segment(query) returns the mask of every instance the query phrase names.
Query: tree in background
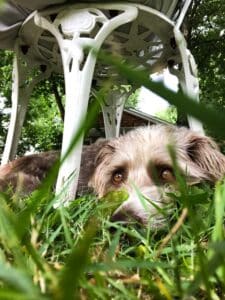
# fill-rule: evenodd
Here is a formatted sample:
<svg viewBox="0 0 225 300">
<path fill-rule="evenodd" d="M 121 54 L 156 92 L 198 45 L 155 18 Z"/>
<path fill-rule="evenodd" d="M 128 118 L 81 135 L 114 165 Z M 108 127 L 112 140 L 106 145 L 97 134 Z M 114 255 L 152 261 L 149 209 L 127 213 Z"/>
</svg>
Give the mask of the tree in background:
<svg viewBox="0 0 225 300">
<path fill-rule="evenodd" d="M 171 123 L 174 124 L 176 124 L 177 120 L 177 110 L 175 106 L 169 106 L 168 108 L 163 110 L 156 113 L 155 112 L 155 116 L 161 119 Z"/>
<path fill-rule="evenodd" d="M 18 149 L 18 154 L 24 154 L 25 152 L 33 150 L 42 151 L 53 149 L 59 149 L 62 135 L 62 127 L 63 125 L 62 120 L 64 116 L 63 104 L 64 86 L 62 76 L 56 75 L 52 75 L 51 79 L 41 82 L 34 90 L 30 99 L 29 106 Z M 1 51 L 0 72 L 1 79 L 0 86 L 1 96 L 4 97 L 4 108 L 1 106 L 0 115 L 0 153 L 3 152 L 7 129 L 10 115 L 9 110 L 11 106 L 12 72 L 12 67 L 13 53 L 9 51 Z"/>
<path fill-rule="evenodd" d="M 7 108 L 9 105 L 9 101 L 7 100 L 11 98 L 12 79 L 11 81 L 12 73 L 12 56 L 13 58 L 12 52 L 8 51 L 0 51 L 1 60 L 0 61 L 0 95 L 1 99 L 0 116 L 0 154 L 3 151 L 5 138 L 8 121 L 9 116 L 4 108 Z"/>
<path fill-rule="evenodd" d="M 217 108 L 225 111 L 225 90 L 224 86 L 225 82 L 225 0 L 193 0 L 192 7 L 188 16 L 187 25 L 187 39 L 188 45 L 196 60 L 198 67 L 200 82 L 200 90 L 201 88 L 200 100 L 210 106 L 212 105 Z"/>
<path fill-rule="evenodd" d="M 128 98 L 125 104 L 125 108 L 137 108 L 138 104 L 138 99 L 140 92 L 140 88 L 139 88 L 135 90 Z"/>
</svg>

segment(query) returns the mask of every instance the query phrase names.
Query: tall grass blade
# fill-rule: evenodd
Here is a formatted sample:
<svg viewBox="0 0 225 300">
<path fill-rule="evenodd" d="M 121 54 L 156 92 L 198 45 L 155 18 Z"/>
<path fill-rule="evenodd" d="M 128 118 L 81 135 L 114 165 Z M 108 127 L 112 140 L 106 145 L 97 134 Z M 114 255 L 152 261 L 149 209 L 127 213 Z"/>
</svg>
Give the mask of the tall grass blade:
<svg viewBox="0 0 225 300">
<path fill-rule="evenodd" d="M 89 259 L 88 255 L 90 246 L 96 233 L 98 227 L 98 223 L 96 219 L 92 219 L 89 223 L 85 231 L 83 238 L 80 238 L 79 240 L 72 250 L 72 251 L 60 275 L 59 284 L 57 294 L 58 292 L 58 299 L 63 300 L 78 299 L 77 289 L 78 287 L 79 281 L 83 275 L 84 271 Z"/>
<path fill-rule="evenodd" d="M 175 106 L 180 110 L 183 111 L 199 120 L 206 125 L 217 135 L 224 138 L 225 137 L 224 124 L 224 115 L 219 111 L 217 111 L 212 108 L 209 109 L 206 105 L 197 102 L 193 99 L 188 96 L 181 91 L 176 92 L 172 91 L 159 82 L 155 82 L 151 81 L 149 77 L 149 73 L 145 70 L 140 70 L 135 66 L 126 63 L 121 59 L 117 57 L 105 53 L 102 51 L 97 54 L 100 60 L 110 65 L 113 65 L 123 77 L 127 78 L 132 84 L 145 87 L 168 101 L 171 104 Z"/>
<path fill-rule="evenodd" d="M 26 273 L 16 269 L 12 267 L 7 266 L 1 263 L 0 264 L 0 277 L 1 281 L 10 286 L 12 290 L 16 291 L 21 292 L 30 296 L 30 299 L 42 299 L 42 297 L 39 291 L 35 285 L 33 283 L 30 277 Z"/>
</svg>

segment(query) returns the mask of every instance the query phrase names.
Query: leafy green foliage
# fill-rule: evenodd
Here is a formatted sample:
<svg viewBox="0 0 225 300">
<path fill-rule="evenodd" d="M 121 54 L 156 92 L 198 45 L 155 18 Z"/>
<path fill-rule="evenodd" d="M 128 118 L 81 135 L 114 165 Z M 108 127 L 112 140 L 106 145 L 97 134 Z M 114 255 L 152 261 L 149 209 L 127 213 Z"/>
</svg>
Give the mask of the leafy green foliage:
<svg viewBox="0 0 225 300">
<path fill-rule="evenodd" d="M 22 135 L 18 150 L 18 154 L 23 154 L 26 152 L 34 149 L 38 151 L 44 151 L 52 149 L 58 149 L 60 148 L 62 133 L 62 128 L 63 108 L 62 108 L 64 91 L 62 76 L 56 75 L 52 75 L 51 79 L 43 81 L 37 86 L 33 92 L 29 105 L 25 123 L 22 131 Z M 4 108 L 0 112 L 0 152 L 3 153 L 4 144 L 10 115 L 9 110 L 11 108 L 12 70 L 13 53 L 9 51 L 1 51 L 0 73 L 1 77 L 0 87 L 1 95 L 4 99 Z"/>
<path fill-rule="evenodd" d="M 155 115 L 157 117 L 161 119 L 169 122 L 173 124 L 176 124 L 177 120 L 177 112 L 176 107 L 172 106 L 170 106 L 170 107 L 162 111 L 157 112 Z"/>
<path fill-rule="evenodd" d="M 213 106 L 225 112 L 225 101 L 224 78 L 225 60 L 224 56 L 225 50 L 225 40 L 224 38 L 225 34 L 224 30 L 225 26 L 225 2 L 222 0 L 194 0 L 187 22 L 188 36 L 187 34 L 188 45 L 194 56 L 198 65 L 201 93 L 201 100 L 211 106 Z"/>
<path fill-rule="evenodd" d="M 12 61 L 13 57 L 12 52 L 8 51 L 4 51 L 0 50 L 1 59 L 0 62 L 0 74 L 1 78 L 0 85 L 0 97 L 4 97 L 4 104 L 6 101 L 6 108 L 9 104 L 8 98 L 9 100 L 11 96 L 12 80 L 11 82 L 12 72 Z M 6 127 L 4 126 L 8 121 L 8 115 L 4 113 L 3 109 L 0 109 L 0 152 L 2 152 L 3 151 L 4 141 L 6 133 Z"/>
<path fill-rule="evenodd" d="M 136 89 L 128 98 L 125 104 L 125 107 L 128 108 L 137 108 L 138 104 L 138 99 L 140 92 L 140 88 L 138 89 Z"/>
<path fill-rule="evenodd" d="M 0 87 L 1 95 L 2 95 L 7 98 L 5 99 L 9 99 L 11 98 L 12 80 L 11 82 L 12 74 L 12 69 L 13 57 L 13 53 L 10 51 L 6 51 L 0 50 L 1 59 L 0 62 L 0 77 L 1 75 Z"/>
<path fill-rule="evenodd" d="M 44 94 L 40 94 L 37 98 L 32 97 L 30 102 L 26 120 L 22 131 L 21 142 L 18 150 L 19 154 L 23 154 L 24 152 L 29 151 L 31 146 L 37 151 L 44 151 L 54 149 L 60 149 L 63 125 L 62 121 L 58 112 L 58 109 L 53 95 L 48 95 L 47 98 Z"/>
</svg>

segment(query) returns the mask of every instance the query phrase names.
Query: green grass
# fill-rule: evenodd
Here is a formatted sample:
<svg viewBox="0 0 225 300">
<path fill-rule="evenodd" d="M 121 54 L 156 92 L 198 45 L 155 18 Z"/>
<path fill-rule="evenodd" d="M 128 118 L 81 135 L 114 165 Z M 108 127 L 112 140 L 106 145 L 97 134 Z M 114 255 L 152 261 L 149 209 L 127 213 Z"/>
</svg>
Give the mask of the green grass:
<svg viewBox="0 0 225 300">
<path fill-rule="evenodd" d="M 44 184 L 40 191 L 25 199 L 17 199 L 13 201 L 2 194 L 0 198 L 0 299 L 136 299 L 223 299 L 225 294 L 225 244 L 223 227 L 225 185 L 223 181 L 217 184 L 215 191 L 208 186 L 187 188 L 185 198 L 182 193 L 171 194 L 174 209 L 165 227 L 159 230 L 147 228 L 134 224 L 123 226 L 117 223 L 111 223 L 109 219 L 112 211 L 118 204 L 111 205 L 115 195 L 118 201 L 124 201 L 127 196 L 124 192 L 110 194 L 106 199 L 96 200 L 94 196 L 88 195 L 71 203 L 69 207 L 55 210 L 49 204 L 53 198 Z"/>
</svg>

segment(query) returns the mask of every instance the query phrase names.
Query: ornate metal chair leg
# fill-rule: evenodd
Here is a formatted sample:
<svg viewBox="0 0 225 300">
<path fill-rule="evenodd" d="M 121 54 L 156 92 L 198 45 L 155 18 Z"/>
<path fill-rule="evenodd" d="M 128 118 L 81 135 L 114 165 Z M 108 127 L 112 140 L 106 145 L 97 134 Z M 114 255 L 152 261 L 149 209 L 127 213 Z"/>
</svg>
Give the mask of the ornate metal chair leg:
<svg viewBox="0 0 225 300">
<path fill-rule="evenodd" d="M 179 49 L 182 62 L 182 68 L 181 72 L 175 72 L 180 81 L 181 86 L 182 88 L 189 96 L 197 101 L 199 101 L 199 85 L 197 75 L 197 67 L 195 63 L 194 58 L 191 53 L 187 48 L 186 41 L 184 37 L 178 28 L 174 27 L 174 34 L 176 42 L 177 45 Z M 191 116 L 188 116 L 188 121 L 190 128 L 196 131 L 204 133 L 203 124 Z"/>
<path fill-rule="evenodd" d="M 35 67 L 27 64 L 22 58 L 22 54 L 20 50 L 16 44 L 16 48 L 15 55 L 13 65 L 13 71 L 12 94 L 12 105 L 10 122 L 7 136 L 4 150 L 1 163 L 4 164 L 11 160 L 15 158 L 23 124 L 26 115 L 29 99 L 33 89 L 36 84 L 43 79 L 49 76 L 49 73 L 46 71 L 45 75 L 42 73 L 36 76 L 33 74 L 30 76 L 31 73 L 34 73 Z"/>
<path fill-rule="evenodd" d="M 106 96 L 104 100 L 101 104 L 105 128 L 105 134 L 107 139 L 113 138 L 114 137 L 118 137 L 120 133 L 120 127 L 124 106 L 126 101 L 129 96 L 130 93 L 126 91 L 123 92 L 119 90 L 111 90 Z"/>
<path fill-rule="evenodd" d="M 38 13 L 35 17 L 35 21 L 37 25 L 51 32 L 57 38 L 61 53 L 64 72 L 66 96 L 64 127 L 61 157 L 64 158 L 68 150 L 73 139 L 85 118 L 89 99 L 89 95 L 93 76 L 96 59 L 93 49 L 98 50 L 106 38 L 114 29 L 123 24 L 133 20 L 137 15 L 137 8 L 123 5 L 114 6 L 100 5 L 104 8 L 121 10 L 121 13 L 111 19 L 106 17 L 99 9 L 90 7 L 83 9 L 78 6 L 74 5 L 61 10 L 53 22 Z M 78 180 L 83 140 L 82 135 L 74 148 L 62 162 L 59 172 L 56 187 L 56 194 L 59 199 L 55 206 L 61 205 L 62 203 L 66 204 L 75 198 Z M 94 29 L 97 31 L 95 36 L 90 36 Z M 97 23 L 103 25 L 96 30 Z M 92 49 L 87 49 L 84 54 L 84 49 L 87 46 Z"/>
</svg>

